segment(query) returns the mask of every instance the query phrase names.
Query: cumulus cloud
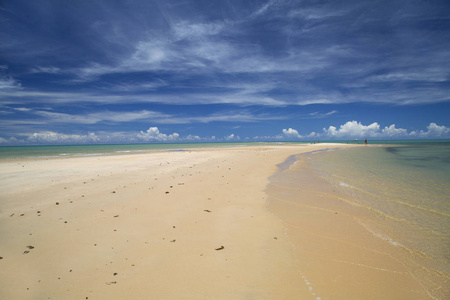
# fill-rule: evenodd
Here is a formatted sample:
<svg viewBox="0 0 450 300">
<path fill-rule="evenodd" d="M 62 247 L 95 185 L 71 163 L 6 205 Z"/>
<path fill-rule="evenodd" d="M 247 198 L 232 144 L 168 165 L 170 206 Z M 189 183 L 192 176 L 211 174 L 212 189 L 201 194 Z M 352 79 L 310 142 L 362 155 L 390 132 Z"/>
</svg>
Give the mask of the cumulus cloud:
<svg viewBox="0 0 450 300">
<path fill-rule="evenodd" d="M 228 141 L 235 141 L 240 140 L 240 137 L 234 134 L 230 134 L 230 135 L 224 137 L 225 140 Z"/>
<path fill-rule="evenodd" d="M 396 126 L 397 125 L 393 124 L 388 127 L 386 126 L 381 132 L 383 136 L 392 137 L 398 137 L 407 136 L 408 134 L 407 129 L 400 128 L 396 128 Z"/>
<path fill-rule="evenodd" d="M 369 125 L 363 125 L 359 122 L 355 121 L 348 121 L 348 122 L 340 126 L 338 130 L 335 126 L 329 126 L 329 129 L 323 128 L 324 134 L 329 137 L 337 138 L 352 137 L 357 138 L 370 137 L 374 137 L 379 136 L 380 125 L 376 122 Z"/>
<path fill-rule="evenodd" d="M 445 126 L 440 126 L 433 122 L 434 123 L 430 123 L 427 127 L 427 131 L 419 130 L 421 131 L 414 131 L 409 134 L 413 136 L 424 138 L 438 138 L 449 137 L 450 135 L 450 128 Z"/>
<path fill-rule="evenodd" d="M 240 141 L 268 141 L 302 139 L 306 140 L 320 138 L 341 140 L 357 138 L 374 138 L 379 139 L 402 138 L 420 138 L 425 139 L 430 138 L 450 138 L 450 128 L 443 125 L 439 125 L 433 122 L 428 125 L 425 130 L 409 131 L 403 128 L 397 128 L 396 123 L 381 129 L 380 125 L 376 122 L 369 125 L 364 125 L 356 121 L 350 121 L 338 127 L 330 126 L 321 133 L 314 132 L 302 134 L 293 128 L 283 129 L 281 133 L 274 136 L 267 136 L 241 137 L 235 134 L 230 134 L 221 138 L 214 136 L 206 137 L 190 134 L 182 136 L 175 132 L 171 134 L 162 133 L 157 127 L 150 127 L 147 131 L 133 132 L 107 132 L 101 131 L 82 134 L 72 134 L 49 131 L 41 131 L 29 134 L 21 133 L 20 136 L 25 136 L 25 138 L 17 138 L 13 136 L 0 136 L 0 145 L 11 145 L 34 144 L 42 145 L 49 144 L 79 144 L 124 143 L 154 142 L 158 143 L 173 142 L 200 142 L 223 141 L 227 142 Z"/>
<path fill-rule="evenodd" d="M 201 137 L 197 135 L 190 134 L 183 137 L 177 133 L 167 134 L 163 133 L 156 127 L 151 127 L 147 130 L 138 132 L 127 132 L 123 131 L 117 132 L 108 132 L 104 131 L 92 132 L 85 134 L 70 134 L 51 131 L 43 131 L 27 134 L 23 133 L 24 138 L 17 139 L 16 137 L 0 137 L 0 145 L 14 145 L 29 144 L 33 145 L 60 144 L 104 144 L 115 143 L 119 144 L 147 142 L 165 143 L 166 142 L 191 142 L 212 141 L 216 140 L 216 136 L 208 137 Z M 240 137 L 232 135 L 232 140 L 238 140 Z M 218 140 L 226 140 L 224 138 Z"/>
<path fill-rule="evenodd" d="M 174 133 L 169 135 L 162 133 L 159 131 L 158 127 L 151 127 L 145 132 L 141 131 L 137 136 L 138 139 L 144 141 L 152 141 L 165 142 L 169 142 L 178 140 L 180 136 L 179 135 L 178 133 Z"/>
<path fill-rule="evenodd" d="M 405 138 L 409 137 L 428 138 L 442 138 L 450 136 L 450 128 L 445 126 L 440 126 L 435 123 L 430 123 L 427 127 L 427 131 L 421 130 L 408 132 L 408 130 L 403 128 L 397 128 L 395 124 L 387 126 L 380 130 L 380 125 L 376 122 L 369 125 L 364 125 L 356 121 L 349 121 L 338 128 L 331 126 L 327 129 L 323 128 L 323 135 L 332 138 Z"/>
<path fill-rule="evenodd" d="M 86 135 L 70 134 L 66 134 L 49 131 L 44 131 L 42 132 L 34 133 L 27 138 L 27 142 L 35 143 L 40 144 L 80 144 L 95 143 L 99 141 L 99 139 L 95 133 L 89 133 Z"/>
<path fill-rule="evenodd" d="M 189 141 L 199 141 L 202 139 L 198 136 L 194 135 L 189 135 L 185 137 L 184 140 Z"/>
<path fill-rule="evenodd" d="M 302 138 L 302 135 L 299 134 L 297 130 L 290 128 L 288 129 L 283 129 L 282 131 L 285 136 L 289 138 Z"/>
<path fill-rule="evenodd" d="M 440 126 L 435 123 L 429 123 L 431 124 L 427 127 L 428 131 L 428 134 L 435 136 L 441 136 L 450 133 L 450 128 L 449 128 L 445 126 Z"/>
</svg>

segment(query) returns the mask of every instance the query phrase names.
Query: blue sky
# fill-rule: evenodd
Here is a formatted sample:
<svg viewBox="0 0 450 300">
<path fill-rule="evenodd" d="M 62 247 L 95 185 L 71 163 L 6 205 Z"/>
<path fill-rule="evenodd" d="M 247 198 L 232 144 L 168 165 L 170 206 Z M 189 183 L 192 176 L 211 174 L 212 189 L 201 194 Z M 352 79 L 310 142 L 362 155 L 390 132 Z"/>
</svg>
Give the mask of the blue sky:
<svg viewBox="0 0 450 300">
<path fill-rule="evenodd" d="M 378 139 L 419 138 L 450 138 L 450 1 L 326 1 L 276 0 L 263 1 L 207 0 L 67 1 L 51 0 L 3 0 L 0 5 L 0 144 L 105 143 L 212 141 L 321 140 L 360 138 Z"/>
</svg>

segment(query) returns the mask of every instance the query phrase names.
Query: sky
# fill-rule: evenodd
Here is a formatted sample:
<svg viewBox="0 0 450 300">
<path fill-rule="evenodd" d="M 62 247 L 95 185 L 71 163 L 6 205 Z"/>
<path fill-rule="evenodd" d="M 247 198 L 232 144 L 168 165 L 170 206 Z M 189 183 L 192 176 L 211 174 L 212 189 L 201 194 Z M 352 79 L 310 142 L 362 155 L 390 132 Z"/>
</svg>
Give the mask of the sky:
<svg viewBox="0 0 450 300">
<path fill-rule="evenodd" d="M 450 4 L 449 0 L 437 1 L 360 0 L 356 1 L 252 0 L 80 0 L 76 1 L 44 0 L 1 0 L 0 5 L 0 145 L 112 143 L 180 142 L 313 141 L 317 140 L 450 138 Z"/>
</svg>

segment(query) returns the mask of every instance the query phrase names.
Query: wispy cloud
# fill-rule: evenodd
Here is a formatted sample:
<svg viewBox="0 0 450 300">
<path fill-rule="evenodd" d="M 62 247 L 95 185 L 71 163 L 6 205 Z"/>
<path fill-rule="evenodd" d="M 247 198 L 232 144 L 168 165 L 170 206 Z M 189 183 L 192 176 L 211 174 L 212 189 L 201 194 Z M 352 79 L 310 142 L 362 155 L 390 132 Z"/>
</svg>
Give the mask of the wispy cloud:
<svg viewBox="0 0 450 300">
<path fill-rule="evenodd" d="M 21 87 L 21 83 L 8 74 L 8 67 L 4 65 L 0 65 L 0 91 L 4 91 L 8 93 L 16 90 Z"/>
<path fill-rule="evenodd" d="M 253 97 L 241 97 L 240 92 L 229 89 L 229 84 L 224 85 L 228 95 L 217 102 L 212 96 L 212 103 L 234 103 L 270 105 L 277 103 L 296 105 L 363 102 L 374 102 L 404 104 L 430 103 L 448 101 L 448 88 L 432 86 L 428 83 L 443 83 L 449 80 L 449 57 L 429 41 L 424 42 L 420 51 L 403 47 L 389 36 L 387 43 L 378 43 L 379 36 L 374 33 L 371 38 L 352 39 L 351 36 L 360 36 L 368 23 L 380 26 L 395 26 L 390 23 L 383 25 L 389 15 L 371 13 L 368 19 L 358 18 L 351 22 L 353 15 L 368 14 L 368 8 L 361 4 L 344 3 L 340 8 L 332 3 L 320 5 L 283 1 L 268 1 L 254 6 L 245 14 L 236 18 L 229 17 L 211 21 L 195 18 L 173 18 L 179 13 L 176 6 L 161 6 L 163 19 L 166 24 L 157 30 L 145 27 L 127 37 L 125 33 L 128 29 L 138 30 L 132 19 L 121 24 L 116 22 L 112 27 L 104 26 L 97 20 L 91 26 L 100 38 L 98 42 L 117 51 L 108 54 L 109 59 L 89 60 L 77 66 L 64 68 L 49 64 L 30 68 L 31 73 L 71 74 L 73 82 L 82 84 L 90 81 L 96 86 L 108 84 L 109 90 L 102 91 L 102 97 L 92 97 L 84 93 L 82 98 L 98 102 L 102 98 L 113 102 L 120 101 L 110 93 L 115 91 L 138 92 L 157 92 L 160 87 L 176 88 L 185 78 L 190 78 L 192 74 L 204 74 L 199 80 L 198 91 L 205 94 L 211 74 L 250 74 L 254 77 L 251 81 L 237 77 L 234 83 L 245 82 L 256 85 L 275 76 L 286 79 L 279 91 L 289 91 L 294 96 L 281 100 L 273 96 L 253 93 Z M 179 74 L 179 79 L 156 82 L 136 82 L 135 84 L 105 81 L 104 77 L 116 75 L 127 76 L 137 72 L 162 72 Z M 398 82 L 412 81 L 424 85 L 409 93 L 407 86 L 393 85 Z M 2 81 L 1 87 L 17 87 L 18 83 L 9 78 Z M 263 35 L 253 27 L 257 24 L 264 25 L 269 22 L 270 26 Z M 180 98 L 190 99 L 194 103 L 204 103 L 196 97 L 179 93 Z M 160 93 L 152 93 L 148 102 L 163 98 Z M 398 27 L 408 35 L 414 34 L 414 28 Z M 121 15 L 114 6 L 107 11 L 117 17 Z M 339 41 L 332 38 L 335 32 L 345 33 Z M 422 53 L 426 50 L 433 60 L 424 59 Z M 130 97 L 128 101 L 142 101 L 140 97 Z M 56 94 L 47 99 L 60 100 Z M 411 11 L 409 16 L 417 15 L 417 11 Z M 167 101 L 157 100 L 166 103 L 172 103 L 169 96 Z M 315 27 L 314 33 L 306 30 Z M 72 101 L 84 101 L 76 97 Z M 406 50 L 397 51 L 396 46 Z M 377 47 L 373 51 L 373 42 Z M 383 58 L 383 52 L 389 53 Z M 31 94 L 36 93 L 27 89 Z"/>
<path fill-rule="evenodd" d="M 49 9 L 32 1 L 12 1 L 6 10 L 0 10 L 0 26 L 8 29 L 0 32 L 2 61 L 0 68 L 0 104 L 32 110 L 2 110 L 4 132 L 15 131 L 16 126 L 41 125 L 40 129 L 54 132 L 54 125 L 65 124 L 96 130 L 96 125 L 107 123 L 111 127 L 134 123 L 140 124 L 149 120 L 154 124 L 197 124 L 219 122 L 258 123 L 263 129 L 267 121 L 291 119 L 291 114 L 312 122 L 345 116 L 342 107 L 351 104 L 396 107 L 438 106 L 446 110 L 450 101 L 450 43 L 448 37 L 448 7 L 440 3 L 415 3 L 405 6 L 397 6 L 387 2 L 367 1 L 316 2 L 297 0 L 239 1 L 219 1 L 201 5 L 197 0 L 173 1 L 135 1 L 123 3 L 100 0 L 93 3 L 81 3 L 68 10 L 66 4 L 54 2 Z M 388 127 L 385 132 L 397 135 L 405 132 L 396 127 Z M 351 119 L 358 117 L 357 107 L 348 114 Z M 293 128 L 294 124 L 283 123 L 283 128 Z M 426 122 L 433 122 L 431 111 Z M 179 112 L 179 106 L 185 106 L 183 113 Z M 287 107 L 283 116 L 278 112 Z M 257 136 L 271 136 L 262 132 Z M 265 113 L 254 113 L 261 108 Z"/>
<path fill-rule="evenodd" d="M 35 109 L 31 109 L 13 108 L 23 113 L 22 117 L 6 120 L 0 120 L 0 125 L 4 126 L 25 125 L 40 125 L 63 124 L 69 125 L 84 124 L 88 125 L 93 124 L 106 123 L 110 124 L 129 123 L 137 122 L 140 123 L 165 124 L 184 124 L 207 123 L 217 122 L 236 123 L 248 123 L 284 119 L 287 117 L 283 116 L 276 116 L 265 114 L 256 114 L 244 111 L 237 111 L 223 112 L 196 116 L 192 116 L 181 114 L 170 114 L 153 111 L 144 110 L 138 111 L 122 111 L 118 112 L 110 111 L 105 111 L 90 113 L 73 114 Z"/>
<path fill-rule="evenodd" d="M 42 73 L 57 74 L 62 72 L 62 70 L 60 68 L 52 66 L 45 67 L 35 66 L 37 67 L 33 67 L 30 69 L 30 73 Z"/>
<path fill-rule="evenodd" d="M 325 113 L 317 112 L 313 112 L 309 114 L 310 117 L 315 118 L 324 118 L 328 117 L 337 113 L 337 111 L 335 110 L 331 111 Z"/>
</svg>

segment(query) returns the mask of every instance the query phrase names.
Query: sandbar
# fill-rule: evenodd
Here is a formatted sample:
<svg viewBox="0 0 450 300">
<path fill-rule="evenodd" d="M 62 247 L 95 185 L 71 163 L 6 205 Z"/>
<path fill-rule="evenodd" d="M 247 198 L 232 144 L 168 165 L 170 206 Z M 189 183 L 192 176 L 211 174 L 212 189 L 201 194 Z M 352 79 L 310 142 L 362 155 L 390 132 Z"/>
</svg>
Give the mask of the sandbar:
<svg viewBox="0 0 450 300">
<path fill-rule="evenodd" d="M 296 144 L 215 148 L 108 156 L 10 160 L 0 162 L 0 299 L 323 299 L 345 299 L 331 296 L 328 287 L 334 288 L 327 274 L 335 265 L 318 261 L 310 249 L 299 250 L 295 245 L 315 240 L 317 246 L 324 240 L 313 237 L 316 232 L 298 233 L 291 230 L 295 226 L 320 226 L 328 222 L 325 214 L 316 219 L 310 215 L 298 224 L 288 223 L 281 214 L 282 206 L 268 200 L 268 178 L 279 170 L 277 166 L 292 155 L 337 146 L 324 144 L 316 145 Z M 423 296 L 415 284 L 407 281 L 418 295 Z M 312 279 L 317 289 L 312 290 Z M 341 290 L 339 296 L 346 295 Z"/>
</svg>

